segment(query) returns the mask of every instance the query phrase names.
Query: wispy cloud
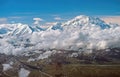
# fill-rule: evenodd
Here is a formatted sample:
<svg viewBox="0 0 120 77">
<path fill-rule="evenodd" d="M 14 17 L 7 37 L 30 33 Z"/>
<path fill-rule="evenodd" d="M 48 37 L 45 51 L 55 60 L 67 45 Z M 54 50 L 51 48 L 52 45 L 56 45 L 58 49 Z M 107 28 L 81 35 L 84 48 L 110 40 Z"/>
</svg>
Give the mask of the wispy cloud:
<svg viewBox="0 0 120 77">
<path fill-rule="evenodd" d="M 62 20 L 62 18 L 60 17 L 55 17 L 54 20 Z"/>
<path fill-rule="evenodd" d="M 58 22 L 48 22 L 44 24 L 48 25 L 52 26 L 50 25 L 54 25 Z"/>
<path fill-rule="evenodd" d="M 59 21 L 69 20 L 64 18 L 63 18 L 56 16 L 58 17 L 54 17 L 54 20 Z"/>
<path fill-rule="evenodd" d="M 8 23 L 7 22 L 7 18 L 0 18 L 0 24 Z"/>
</svg>

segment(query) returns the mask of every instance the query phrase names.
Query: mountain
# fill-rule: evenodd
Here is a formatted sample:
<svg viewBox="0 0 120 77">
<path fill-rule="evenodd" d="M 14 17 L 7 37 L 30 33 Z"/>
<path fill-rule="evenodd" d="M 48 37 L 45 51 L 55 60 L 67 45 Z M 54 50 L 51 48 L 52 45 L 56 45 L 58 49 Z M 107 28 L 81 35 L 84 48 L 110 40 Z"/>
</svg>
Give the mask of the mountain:
<svg viewBox="0 0 120 77">
<path fill-rule="evenodd" d="M 104 21 L 100 19 L 95 17 L 91 17 L 83 15 L 82 15 L 75 17 L 75 18 L 68 21 L 61 26 L 67 26 L 71 27 L 69 26 L 74 27 L 78 27 L 76 26 L 85 27 L 83 26 L 89 27 L 87 26 L 92 27 L 93 26 L 100 27 L 102 29 L 110 28 L 110 26 L 104 22 Z"/>
<path fill-rule="evenodd" d="M 0 34 L 4 34 L 9 35 L 7 34 L 16 36 L 17 35 L 18 36 L 23 35 L 29 33 L 27 34 L 32 33 L 32 31 L 28 25 L 27 24 L 17 23 L 15 24 L 0 24 Z"/>
<path fill-rule="evenodd" d="M 44 69 L 44 65 L 48 65 L 49 64 L 51 65 L 56 63 L 59 65 L 64 64 L 68 64 L 72 65 L 79 64 L 106 64 L 120 64 L 120 26 L 115 24 L 106 24 L 105 22 L 98 18 L 81 15 L 80 15 L 66 22 L 60 23 L 58 22 L 46 29 L 41 28 L 41 26 L 37 25 L 30 26 L 26 24 L 19 23 L 13 24 L 0 24 L 0 71 L 3 71 L 3 75 L 4 73 L 5 75 L 4 70 L 5 67 L 8 71 L 9 72 L 17 72 L 21 71 L 21 69 L 25 68 L 28 70 L 35 69 L 33 70 L 43 67 Z"/>
<path fill-rule="evenodd" d="M 97 28 L 97 26 L 101 28 L 101 29 L 110 28 L 110 26 L 103 21 L 98 18 L 91 17 L 83 15 L 82 15 L 75 17 L 75 18 L 63 23 L 57 22 L 53 25 L 48 28 L 47 30 L 55 30 L 60 29 L 58 30 L 63 30 L 63 28 L 67 26 L 67 27 L 71 28 L 70 27 L 74 28 L 77 27 L 75 28 L 84 27 L 89 27 L 96 26 Z M 10 33 L 12 35 L 22 35 L 28 33 L 37 32 L 41 31 L 45 31 L 46 30 L 42 28 L 38 25 L 28 26 L 30 25 L 19 23 L 15 23 L 17 24 L 1 24 L 0 27 L 0 34 L 5 34 Z"/>
<path fill-rule="evenodd" d="M 34 32 L 44 31 L 45 29 L 42 28 L 38 25 L 34 25 L 30 26 L 26 24 L 18 23 L 14 24 L 0 24 L 0 34 L 3 35 L 3 34 L 15 36 L 20 36 L 26 34 L 32 34 L 30 33 Z"/>
<path fill-rule="evenodd" d="M 17 35 L 18 36 L 26 34 L 31 34 L 32 32 L 32 31 L 28 25 L 27 24 L 23 24 L 19 23 L 17 24 L 15 25 L 17 25 L 15 29 L 11 32 L 11 35 Z"/>
<path fill-rule="evenodd" d="M 61 25 L 63 24 L 59 22 L 55 22 L 57 23 L 53 23 L 55 24 L 51 26 L 46 30 L 63 30 L 63 29 Z"/>
<path fill-rule="evenodd" d="M 29 26 L 29 27 L 32 31 L 33 32 L 45 31 L 46 29 L 40 27 L 40 25 L 31 25 L 33 26 Z"/>
<path fill-rule="evenodd" d="M 12 31 L 16 28 L 16 24 L 0 24 L 0 35 L 6 34 Z"/>
</svg>

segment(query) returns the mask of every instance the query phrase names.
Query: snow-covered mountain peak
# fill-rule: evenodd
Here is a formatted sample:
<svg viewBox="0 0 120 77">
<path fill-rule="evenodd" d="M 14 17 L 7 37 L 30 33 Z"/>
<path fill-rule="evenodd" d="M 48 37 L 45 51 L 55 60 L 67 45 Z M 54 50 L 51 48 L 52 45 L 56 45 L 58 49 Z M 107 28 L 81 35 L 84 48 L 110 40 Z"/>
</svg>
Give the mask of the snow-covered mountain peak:
<svg viewBox="0 0 120 77">
<path fill-rule="evenodd" d="M 81 16 L 78 16 L 70 20 L 62 25 L 63 26 L 72 26 L 76 27 L 77 26 L 82 26 L 80 27 L 85 26 L 94 26 L 92 25 L 100 27 L 101 29 L 110 28 L 110 26 L 100 19 L 95 17 L 91 17 L 83 15 L 79 15 Z"/>
<path fill-rule="evenodd" d="M 21 35 L 28 34 L 32 33 L 32 31 L 29 26 L 30 25 L 19 23 L 15 23 L 17 24 L 0 24 L 0 34 L 4 35 L 2 34 L 7 35 L 16 35 L 20 36 Z"/>
<path fill-rule="evenodd" d="M 21 35 L 28 34 L 32 33 L 32 31 L 28 25 L 26 24 L 17 23 L 19 24 L 15 24 L 17 25 L 15 29 L 11 32 L 12 35 L 16 35 L 20 36 Z"/>
<path fill-rule="evenodd" d="M 84 15 L 81 15 L 77 16 L 73 19 L 75 20 L 84 19 L 89 20 L 89 16 Z"/>
</svg>

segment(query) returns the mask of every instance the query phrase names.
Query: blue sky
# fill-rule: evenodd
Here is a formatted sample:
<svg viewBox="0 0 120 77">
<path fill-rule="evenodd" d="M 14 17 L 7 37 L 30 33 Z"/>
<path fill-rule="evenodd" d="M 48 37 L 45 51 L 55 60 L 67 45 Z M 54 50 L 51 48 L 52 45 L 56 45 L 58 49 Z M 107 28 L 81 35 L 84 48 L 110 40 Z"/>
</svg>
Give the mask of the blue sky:
<svg viewBox="0 0 120 77">
<path fill-rule="evenodd" d="M 59 17 L 65 19 L 71 18 L 73 17 L 81 14 L 93 16 L 115 16 L 120 15 L 120 0 L 0 0 L 0 18 L 6 18 L 10 21 L 12 21 L 28 23 L 32 22 L 34 20 L 31 18 L 37 17 L 41 18 L 45 20 L 44 22 L 47 21 L 55 21 L 54 19 L 55 17 Z"/>
</svg>

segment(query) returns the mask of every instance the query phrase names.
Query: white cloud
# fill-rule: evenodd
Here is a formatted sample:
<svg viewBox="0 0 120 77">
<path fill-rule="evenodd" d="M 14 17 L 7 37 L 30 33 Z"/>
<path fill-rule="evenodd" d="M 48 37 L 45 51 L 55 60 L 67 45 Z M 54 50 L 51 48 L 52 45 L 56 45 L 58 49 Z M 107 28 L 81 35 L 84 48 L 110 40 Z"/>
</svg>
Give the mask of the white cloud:
<svg viewBox="0 0 120 77">
<path fill-rule="evenodd" d="M 54 20 L 62 20 L 62 18 L 60 17 L 55 17 Z"/>
<path fill-rule="evenodd" d="M 47 22 L 46 25 L 54 25 L 58 22 Z"/>
<path fill-rule="evenodd" d="M 0 18 L 0 24 L 8 23 L 7 22 L 7 18 Z"/>
<path fill-rule="evenodd" d="M 43 19 L 39 18 L 33 18 L 34 22 L 35 20 L 34 24 L 39 24 L 40 21 L 43 21 Z"/>
<path fill-rule="evenodd" d="M 107 23 L 115 23 L 120 25 L 120 16 L 108 16 L 100 18 L 105 21 Z"/>
<path fill-rule="evenodd" d="M 33 18 L 33 20 L 42 21 L 44 20 L 40 18 Z"/>
</svg>

